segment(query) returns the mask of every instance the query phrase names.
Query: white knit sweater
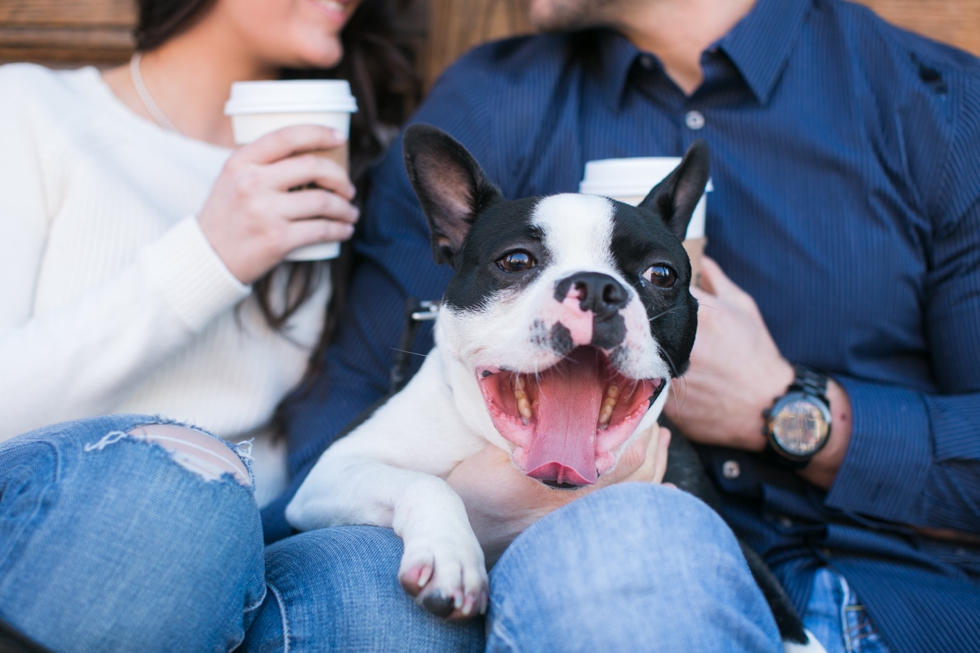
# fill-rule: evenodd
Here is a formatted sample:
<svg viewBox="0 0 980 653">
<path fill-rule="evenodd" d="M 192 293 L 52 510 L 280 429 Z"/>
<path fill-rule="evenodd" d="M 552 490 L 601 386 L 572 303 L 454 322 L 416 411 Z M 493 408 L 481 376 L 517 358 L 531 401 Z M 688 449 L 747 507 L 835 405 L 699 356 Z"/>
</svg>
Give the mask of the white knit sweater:
<svg viewBox="0 0 980 653">
<path fill-rule="evenodd" d="M 134 114 L 114 96 L 93 67 L 61 73 L 30 64 L 0 66 L 0 441 L 43 425 L 82 417 L 121 412 L 155 413 L 193 423 L 231 440 L 246 439 L 266 428 L 277 402 L 299 381 L 320 330 L 329 287 L 322 288 L 288 324 L 287 338 L 266 327 L 249 289 L 232 276 L 205 239 L 194 218 L 231 151 L 168 132 Z"/>
</svg>

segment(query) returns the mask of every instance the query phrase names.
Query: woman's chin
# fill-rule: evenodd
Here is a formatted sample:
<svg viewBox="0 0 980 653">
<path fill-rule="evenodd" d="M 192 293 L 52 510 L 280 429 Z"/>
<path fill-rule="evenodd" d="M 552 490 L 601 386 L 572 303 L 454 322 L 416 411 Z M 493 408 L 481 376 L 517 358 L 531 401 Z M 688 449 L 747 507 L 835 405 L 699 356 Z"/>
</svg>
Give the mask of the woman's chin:
<svg viewBox="0 0 980 653">
<path fill-rule="evenodd" d="M 281 63 L 281 67 L 300 69 L 328 69 L 337 66 L 340 62 L 344 53 L 339 38 L 327 43 L 311 44 L 303 49 L 290 61 Z"/>
</svg>

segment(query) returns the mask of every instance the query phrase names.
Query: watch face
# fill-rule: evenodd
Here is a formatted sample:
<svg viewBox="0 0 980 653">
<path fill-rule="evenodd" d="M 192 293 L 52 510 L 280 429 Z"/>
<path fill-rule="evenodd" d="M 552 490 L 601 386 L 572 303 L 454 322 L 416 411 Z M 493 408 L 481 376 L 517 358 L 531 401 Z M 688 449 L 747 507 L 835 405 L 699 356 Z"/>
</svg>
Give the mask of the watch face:
<svg viewBox="0 0 980 653">
<path fill-rule="evenodd" d="M 771 427 L 773 436 L 779 446 L 789 453 L 796 456 L 809 456 L 820 450 L 829 433 L 829 420 L 822 407 L 802 394 L 786 396 L 773 414 Z"/>
</svg>

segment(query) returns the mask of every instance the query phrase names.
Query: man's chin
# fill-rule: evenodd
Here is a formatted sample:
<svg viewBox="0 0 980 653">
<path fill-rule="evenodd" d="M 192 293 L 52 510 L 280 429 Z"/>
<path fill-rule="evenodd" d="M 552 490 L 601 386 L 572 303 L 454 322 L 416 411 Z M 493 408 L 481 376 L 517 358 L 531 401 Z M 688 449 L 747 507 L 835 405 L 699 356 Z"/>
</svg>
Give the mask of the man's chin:
<svg viewBox="0 0 980 653">
<path fill-rule="evenodd" d="M 536 29 L 543 32 L 555 32 L 574 31 L 603 26 L 607 21 L 605 16 L 610 5 L 614 4 L 616 0 L 531 0 L 529 12 L 529 20 Z"/>
</svg>

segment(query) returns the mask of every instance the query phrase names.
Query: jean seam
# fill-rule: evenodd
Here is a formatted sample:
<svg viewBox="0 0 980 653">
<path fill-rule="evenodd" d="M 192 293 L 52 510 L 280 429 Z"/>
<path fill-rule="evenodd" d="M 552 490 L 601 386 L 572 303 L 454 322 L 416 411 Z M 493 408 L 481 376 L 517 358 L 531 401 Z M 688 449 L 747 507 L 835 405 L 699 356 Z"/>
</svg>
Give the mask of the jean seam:
<svg viewBox="0 0 980 653">
<path fill-rule="evenodd" d="M 278 605 L 281 619 L 283 634 L 283 653 L 289 653 L 291 649 L 291 635 L 288 616 L 285 604 L 281 594 L 270 582 L 265 585 L 273 594 Z"/>
<path fill-rule="evenodd" d="M 268 584 L 263 585 L 263 591 L 261 596 L 258 601 L 244 608 L 243 613 L 247 614 L 255 610 L 260 607 L 265 600 L 268 593 Z"/>
<path fill-rule="evenodd" d="M 488 645 L 492 635 L 497 638 L 500 642 L 506 646 L 508 651 L 512 653 L 517 653 L 521 650 L 511 632 L 506 625 L 506 617 L 502 614 L 490 614 L 488 617 L 487 640 Z M 493 613 L 500 613 L 499 606 Z"/>
</svg>

